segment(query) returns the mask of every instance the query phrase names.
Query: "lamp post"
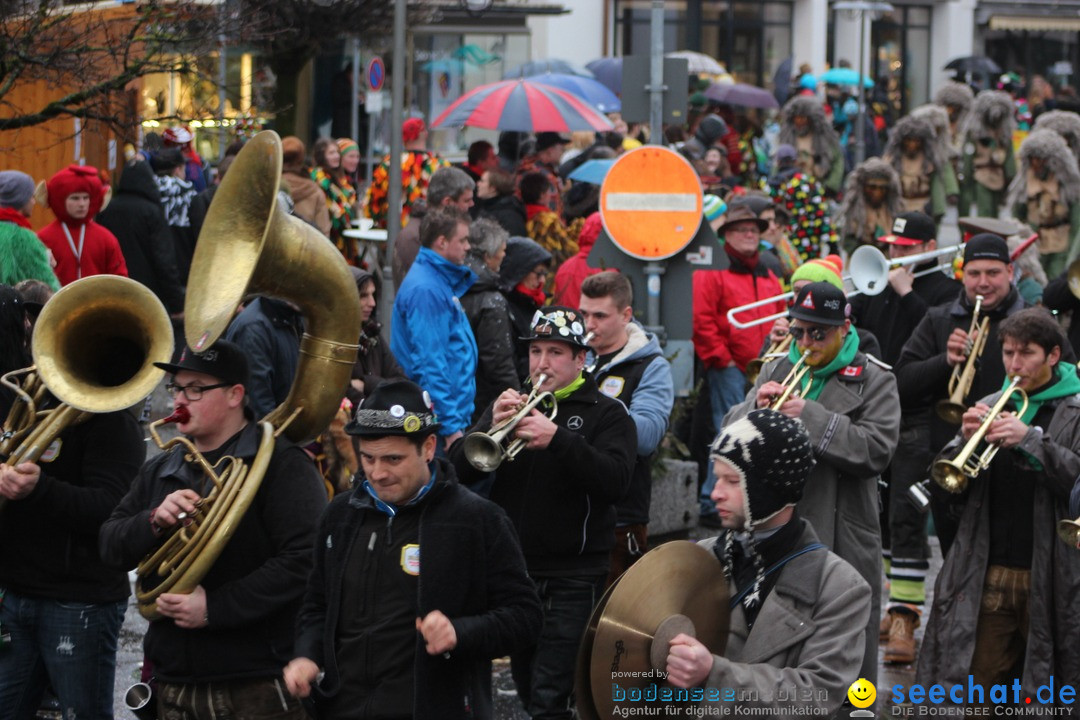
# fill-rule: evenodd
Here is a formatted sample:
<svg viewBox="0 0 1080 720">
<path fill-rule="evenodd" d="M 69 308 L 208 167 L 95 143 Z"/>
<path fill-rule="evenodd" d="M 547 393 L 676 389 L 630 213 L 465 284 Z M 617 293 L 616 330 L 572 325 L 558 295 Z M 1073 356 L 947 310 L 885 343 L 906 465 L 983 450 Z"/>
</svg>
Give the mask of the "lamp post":
<svg viewBox="0 0 1080 720">
<path fill-rule="evenodd" d="M 855 165 L 861 164 L 865 158 L 865 48 L 866 14 L 870 13 L 871 22 L 878 19 L 885 13 L 894 10 L 893 6 L 887 2 L 877 2 L 865 0 L 841 0 L 833 4 L 834 10 L 846 12 L 851 19 L 858 19 L 859 25 L 859 49 L 857 93 L 858 101 L 858 110 L 856 132 L 856 144 L 854 156 Z"/>
</svg>

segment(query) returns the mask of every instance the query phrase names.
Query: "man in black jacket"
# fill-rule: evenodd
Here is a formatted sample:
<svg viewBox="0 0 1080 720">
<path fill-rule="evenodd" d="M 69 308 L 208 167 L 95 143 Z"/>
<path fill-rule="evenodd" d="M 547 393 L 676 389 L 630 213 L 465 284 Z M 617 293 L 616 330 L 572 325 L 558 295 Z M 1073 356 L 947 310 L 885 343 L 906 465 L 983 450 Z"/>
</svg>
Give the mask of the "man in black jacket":
<svg viewBox="0 0 1080 720">
<path fill-rule="evenodd" d="M 493 717 L 490 660 L 529 646 L 538 636 L 542 615 L 536 592 L 526 573 L 524 559 L 508 518 L 500 508 L 458 485 L 453 468 L 446 460 L 435 460 L 437 420 L 426 392 L 405 379 L 384 382 L 362 404 L 346 431 L 358 437 L 362 469 L 352 492 L 337 496 L 320 521 L 313 568 L 299 619 L 296 656 L 283 671 L 288 689 L 298 697 L 312 697 L 319 720 L 367 718 L 433 720 Z"/>
<path fill-rule="evenodd" d="M 515 462 L 504 462 L 496 469 L 490 497 L 509 514 L 519 537 L 530 577 L 536 581 L 544 610 L 543 629 L 535 646 L 511 655 L 513 680 L 525 709 L 532 718 L 570 718 L 576 652 L 589 617 L 601 593 L 608 570 L 616 517 L 615 505 L 629 489 L 637 448 L 635 424 L 623 404 L 601 394 L 592 378 L 582 372 L 587 349 L 582 315 L 568 307 L 550 306 L 537 313 L 528 337 L 530 379 L 540 392 L 552 392 L 558 405 L 554 421 L 538 407 L 517 423 L 513 436 L 526 443 Z M 517 414 L 526 396 L 516 390 L 504 391 L 471 429 L 483 432 Z M 449 454 L 463 482 L 475 483 L 487 476 L 467 462 L 464 440 L 453 445 Z"/>
<path fill-rule="evenodd" d="M 37 463 L 0 464 L 0 495 L 5 499 L 0 528 L 0 719 L 13 720 L 34 717 L 47 683 L 51 685 L 67 717 L 112 720 L 117 642 L 130 589 L 125 572 L 106 566 L 97 550 L 97 531 L 130 486 L 146 453 L 139 426 L 130 412 L 117 412 L 95 416 L 62 432 Z"/>
<path fill-rule="evenodd" d="M 929 568 L 929 555 L 925 517 L 907 497 L 910 486 L 923 480 L 932 455 L 930 448 L 930 418 L 932 410 L 928 406 L 909 407 L 902 404 L 900 442 L 887 474 L 889 490 L 883 522 L 884 557 L 890 584 L 888 611 L 879 631 L 879 637 L 887 642 L 884 658 L 886 663 L 912 663 L 915 659 L 914 630 L 925 601 L 925 578 Z M 877 295 L 858 294 L 851 299 L 852 315 L 858 325 L 873 332 L 880 341 L 885 362 L 894 366 L 899 360 L 903 347 L 929 309 L 955 299 L 962 286 L 948 274 L 932 271 L 942 258 L 934 258 L 916 265 L 908 264 L 889 270 L 887 287 Z M 890 260 L 896 260 L 936 250 L 936 229 L 933 220 L 921 211 L 899 214 L 894 221 L 891 234 L 880 238 L 888 247 Z"/>
<path fill-rule="evenodd" d="M 311 460 L 300 449 L 276 440 L 264 475 L 253 500 L 217 560 L 191 593 L 161 593 L 155 604 L 160 617 L 150 622 L 143 648 L 157 678 L 159 717 L 181 717 L 193 720 L 228 717 L 258 708 L 259 717 L 304 720 L 304 711 L 297 700 L 289 698 L 281 678 L 281 667 L 291 659 L 294 625 L 309 567 L 316 522 L 327 501 L 322 481 Z M 212 465 L 228 456 L 242 460 L 250 467 L 264 433 L 245 406 L 248 365 L 239 347 L 222 339 L 198 356 L 187 347 L 176 364 L 158 364 L 175 375 L 168 387 L 178 409 L 186 409 L 190 415 L 177 426 Z M 185 448 L 178 446 L 146 463 L 131 489 L 101 529 L 100 549 L 107 563 L 131 569 L 142 557 L 160 547 L 185 519 L 195 514 L 210 482 L 199 465 L 188 458 Z"/>
</svg>

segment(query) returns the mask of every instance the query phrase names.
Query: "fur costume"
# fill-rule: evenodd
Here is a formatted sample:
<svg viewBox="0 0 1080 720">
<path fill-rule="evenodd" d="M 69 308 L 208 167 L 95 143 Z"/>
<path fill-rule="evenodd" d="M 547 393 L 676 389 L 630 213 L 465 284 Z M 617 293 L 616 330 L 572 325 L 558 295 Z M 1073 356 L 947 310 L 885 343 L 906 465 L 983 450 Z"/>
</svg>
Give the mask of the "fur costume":
<svg viewBox="0 0 1080 720">
<path fill-rule="evenodd" d="M 942 166 L 945 191 L 947 198 L 951 198 L 954 205 L 959 194 L 959 186 L 956 173 L 959 164 L 960 152 L 953 136 L 947 110 L 943 106 L 932 104 L 925 104 L 912 111 L 911 116 L 920 117 L 929 122 L 934 131 L 935 142 L 938 146 L 939 156 L 948 161 Z"/>
<path fill-rule="evenodd" d="M 1046 128 L 1031 132 L 1021 145 L 1019 150 L 1020 168 L 1009 187 L 1008 202 L 1016 218 L 1031 225 L 1041 235 L 1038 243 L 1044 268 L 1049 276 L 1055 276 L 1064 269 L 1066 260 L 1075 256 L 1080 235 L 1080 170 L 1063 137 Z M 1042 159 L 1047 173 L 1045 178 L 1038 177 L 1031 168 L 1032 157 Z"/>
<path fill-rule="evenodd" d="M 822 104 L 813 96 L 796 96 L 787 102 L 782 109 L 781 122 L 778 143 L 799 147 L 799 139 L 792 121 L 797 116 L 805 116 L 808 120 L 815 166 L 822 168 L 813 174 L 827 189 L 833 192 L 839 191 L 843 178 L 843 158 L 838 136 L 826 116 Z"/>
<path fill-rule="evenodd" d="M 972 201 L 976 204 L 977 214 L 986 217 L 997 217 L 1006 190 L 1016 173 L 1016 165 L 1013 149 L 1013 135 L 1016 125 L 1012 98 L 1005 92 L 984 90 L 977 96 L 963 127 L 962 136 L 963 169 L 960 175 L 961 193 L 959 212 L 961 216 L 968 214 Z"/>
<path fill-rule="evenodd" d="M 1041 114 L 1035 119 L 1034 130 L 1045 129 L 1052 130 L 1063 137 L 1071 150 L 1074 156 L 1080 159 L 1080 115 L 1072 111 L 1052 110 Z"/>
<path fill-rule="evenodd" d="M 974 92 L 967 84 L 956 82 L 949 82 L 939 88 L 934 96 L 933 103 L 944 108 L 951 106 L 959 108 L 956 119 L 952 124 L 954 145 L 958 144 L 962 138 L 962 129 L 975 98 Z"/>
<path fill-rule="evenodd" d="M 910 115 L 900 119 L 893 128 L 883 154 L 884 159 L 891 164 L 900 177 L 905 211 L 921 211 L 937 219 L 945 213 L 945 198 L 944 169 L 948 164 L 947 156 L 942 153 L 932 126 L 925 118 Z M 909 139 L 922 140 L 922 153 L 921 172 L 916 171 L 913 176 L 910 166 L 905 181 L 903 142 Z"/>
<path fill-rule="evenodd" d="M 890 164 L 879 158 L 869 158 L 855 168 L 847 177 L 842 203 L 838 212 L 836 222 L 842 233 L 844 249 L 850 253 L 859 245 L 863 244 L 870 233 L 866 226 L 867 218 L 867 207 L 862 188 L 867 180 L 886 180 L 890 185 L 883 204 L 883 210 L 888 216 L 888 221 L 883 229 L 887 233 L 892 225 L 892 219 L 902 212 L 900 178 L 896 171 Z"/>
</svg>

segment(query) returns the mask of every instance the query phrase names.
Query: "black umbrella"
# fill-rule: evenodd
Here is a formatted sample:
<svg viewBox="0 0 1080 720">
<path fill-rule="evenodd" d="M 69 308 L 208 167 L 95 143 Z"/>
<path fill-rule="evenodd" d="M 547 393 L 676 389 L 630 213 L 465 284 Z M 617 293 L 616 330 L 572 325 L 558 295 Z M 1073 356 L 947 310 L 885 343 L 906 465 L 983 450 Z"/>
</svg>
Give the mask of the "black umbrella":
<svg viewBox="0 0 1080 720">
<path fill-rule="evenodd" d="M 946 70 L 954 70 L 957 76 L 968 74 L 976 75 L 999 74 L 1003 71 L 1000 66 L 990 58 L 983 56 L 970 56 L 953 59 L 943 67 Z"/>
<path fill-rule="evenodd" d="M 790 56 L 781 62 L 774 75 L 773 81 L 774 87 L 774 94 L 779 104 L 783 105 L 786 101 L 790 93 L 791 76 L 793 67 L 793 59 Z"/>
</svg>

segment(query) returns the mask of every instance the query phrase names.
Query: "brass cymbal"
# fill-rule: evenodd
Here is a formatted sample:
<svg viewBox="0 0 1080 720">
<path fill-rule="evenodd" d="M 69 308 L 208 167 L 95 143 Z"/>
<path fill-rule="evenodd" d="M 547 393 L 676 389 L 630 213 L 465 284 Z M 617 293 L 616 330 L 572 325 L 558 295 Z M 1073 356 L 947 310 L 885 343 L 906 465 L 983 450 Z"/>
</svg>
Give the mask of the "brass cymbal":
<svg viewBox="0 0 1080 720">
<path fill-rule="evenodd" d="M 729 621 L 729 595 L 727 581 L 714 554 L 692 542 L 676 541 L 661 545 L 648 553 L 627 570 L 600 600 L 587 627 L 578 656 L 576 673 L 578 714 L 585 720 L 606 720 L 614 716 L 613 684 L 626 691 L 642 691 L 653 685 L 664 686 L 665 660 L 670 639 L 679 632 L 691 633 L 715 654 L 722 655 L 726 644 Z"/>
</svg>

